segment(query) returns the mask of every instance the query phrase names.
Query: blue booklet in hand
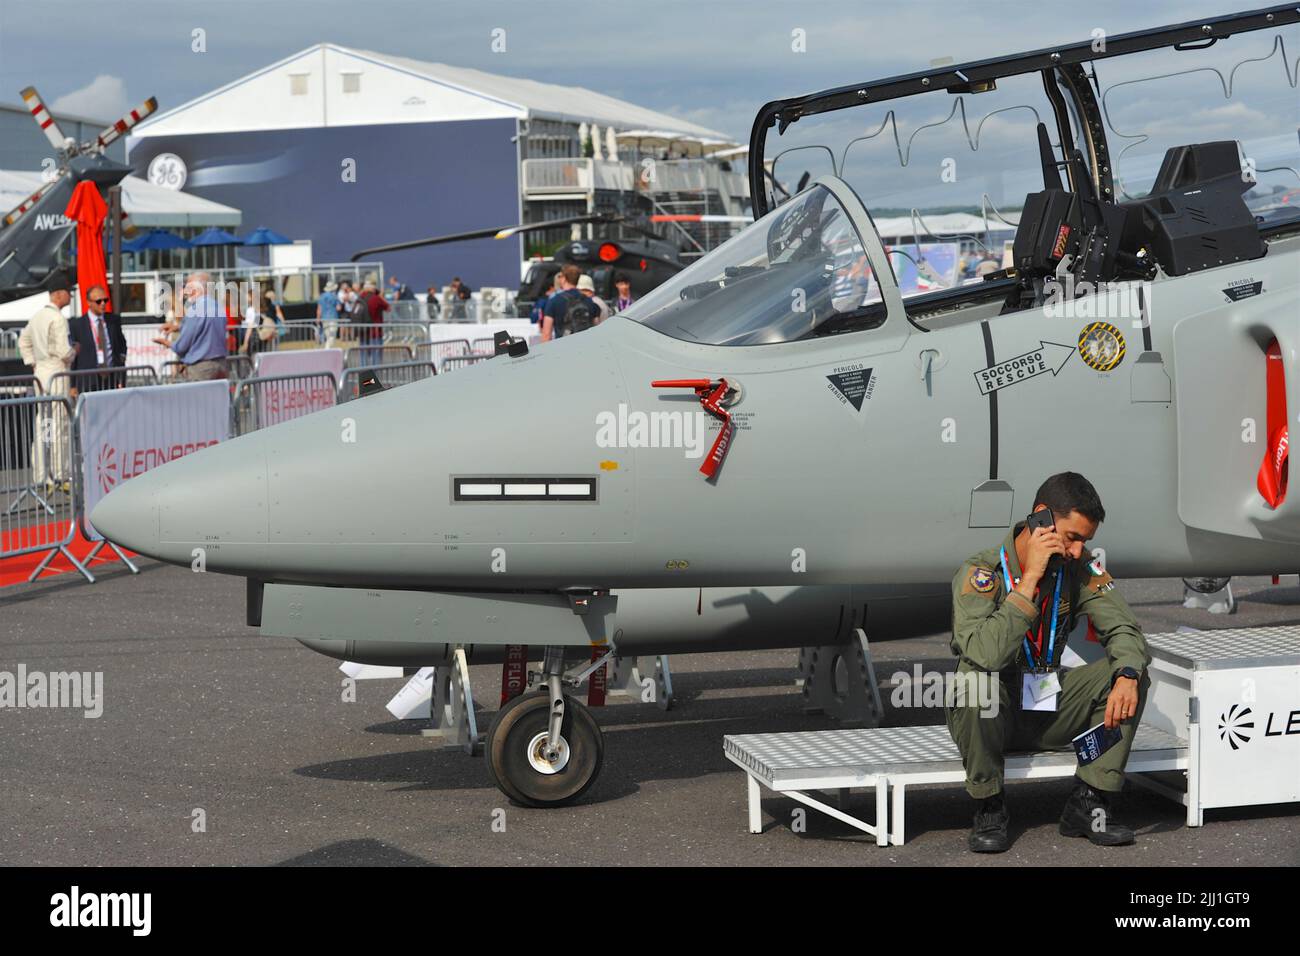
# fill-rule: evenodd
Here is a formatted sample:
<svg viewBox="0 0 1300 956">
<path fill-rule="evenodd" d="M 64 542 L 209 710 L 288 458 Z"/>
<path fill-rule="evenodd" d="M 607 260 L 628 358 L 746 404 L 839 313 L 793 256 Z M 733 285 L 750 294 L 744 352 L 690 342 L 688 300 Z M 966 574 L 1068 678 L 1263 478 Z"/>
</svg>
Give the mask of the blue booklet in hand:
<svg viewBox="0 0 1300 956">
<path fill-rule="evenodd" d="M 1122 739 L 1120 726 L 1107 730 L 1103 722 L 1085 731 L 1072 739 L 1072 743 L 1076 752 L 1079 765 L 1085 765 L 1091 763 Z"/>
</svg>

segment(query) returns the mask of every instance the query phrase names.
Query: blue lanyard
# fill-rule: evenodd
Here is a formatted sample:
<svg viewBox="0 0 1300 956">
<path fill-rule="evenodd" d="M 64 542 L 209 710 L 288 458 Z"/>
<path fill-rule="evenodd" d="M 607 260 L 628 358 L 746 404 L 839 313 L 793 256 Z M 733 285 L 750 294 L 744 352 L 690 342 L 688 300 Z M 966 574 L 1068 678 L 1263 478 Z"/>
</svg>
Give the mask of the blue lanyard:
<svg viewBox="0 0 1300 956">
<path fill-rule="evenodd" d="M 1033 651 L 1027 636 L 1023 640 L 1027 659 L 1031 666 L 1049 666 L 1054 656 L 1054 647 L 1057 625 L 1059 602 L 1063 573 L 1063 569 L 1058 568 L 1056 574 L 1056 582 L 1051 614 L 1051 620 L 1048 646 L 1045 660 L 1046 664 L 1035 661 Z M 1012 591 L 1014 587 L 1009 570 L 1005 546 L 1001 550 L 1001 562 L 1008 594 Z"/>
</svg>

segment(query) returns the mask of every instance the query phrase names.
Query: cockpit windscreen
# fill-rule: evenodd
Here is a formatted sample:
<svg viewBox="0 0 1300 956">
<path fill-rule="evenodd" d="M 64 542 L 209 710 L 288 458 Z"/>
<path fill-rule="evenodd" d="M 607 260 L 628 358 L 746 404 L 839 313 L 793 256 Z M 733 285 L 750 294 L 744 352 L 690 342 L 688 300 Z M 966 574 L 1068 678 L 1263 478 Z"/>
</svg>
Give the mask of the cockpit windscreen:
<svg viewBox="0 0 1300 956">
<path fill-rule="evenodd" d="M 783 343 L 826 333 L 850 319 L 856 329 L 884 317 L 879 287 L 857 231 L 849 215 L 829 189 L 817 184 L 751 225 L 729 241 L 635 303 L 623 315 L 675 338 L 704 344 L 737 346 Z"/>
</svg>

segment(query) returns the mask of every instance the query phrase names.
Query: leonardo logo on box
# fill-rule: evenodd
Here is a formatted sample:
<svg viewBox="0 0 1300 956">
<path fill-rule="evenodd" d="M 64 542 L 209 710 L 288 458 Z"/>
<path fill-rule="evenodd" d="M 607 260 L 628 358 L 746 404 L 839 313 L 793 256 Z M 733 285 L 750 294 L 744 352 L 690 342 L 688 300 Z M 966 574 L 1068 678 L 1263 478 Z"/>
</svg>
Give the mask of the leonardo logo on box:
<svg viewBox="0 0 1300 956">
<path fill-rule="evenodd" d="M 1239 749 L 1254 736 L 1255 722 L 1251 708 L 1234 704 L 1220 715 L 1218 726 L 1220 739 L 1225 741 L 1234 751 Z M 1288 711 L 1272 711 L 1267 713 L 1264 731 L 1261 736 L 1265 738 L 1276 737 L 1300 737 L 1300 709 Z"/>
<path fill-rule="evenodd" d="M 1241 708 L 1234 703 L 1225 713 L 1220 715 L 1218 728 L 1221 741 L 1225 739 L 1234 751 L 1240 749 L 1240 745 L 1249 741 L 1254 727 L 1251 708 Z"/>
<path fill-rule="evenodd" d="M 164 447 L 143 447 L 120 452 L 107 442 L 101 446 L 96 462 L 96 473 L 101 490 L 106 494 L 118 483 L 134 477 L 160 465 L 218 443 L 217 438 L 210 441 L 183 442 Z"/>
</svg>

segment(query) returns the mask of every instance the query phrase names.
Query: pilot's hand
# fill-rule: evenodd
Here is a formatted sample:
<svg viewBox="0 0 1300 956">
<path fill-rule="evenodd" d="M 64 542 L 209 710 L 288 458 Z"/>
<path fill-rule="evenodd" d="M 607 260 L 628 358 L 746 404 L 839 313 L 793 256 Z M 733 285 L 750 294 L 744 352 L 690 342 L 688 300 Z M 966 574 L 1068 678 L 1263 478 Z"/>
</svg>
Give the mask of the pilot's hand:
<svg viewBox="0 0 1300 956">
<path fill-rule="evenodd" d="M 1122 676 L 1117 678 L 1108 698 L 1104 722 L 1106 729 L 1112 729 L 1125 720 L 1133 718 L 1137 714 L 1138 700 L 1138 681 L 1132 678 Z"/>
<path fill-rule="evenodd" d="M 1054 528 L 1037 528 L 1028 541 L 1026 558 L 1021 585 L 1029 584 L 1030 597 L 1033 590 L 1045 574 L 1049 560 L 1055 555 L 1066 555 L 1066 547 L 1060 534 Z"/>
</svg>

